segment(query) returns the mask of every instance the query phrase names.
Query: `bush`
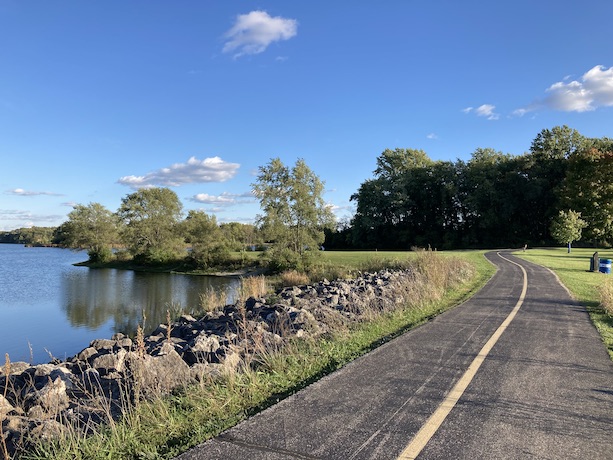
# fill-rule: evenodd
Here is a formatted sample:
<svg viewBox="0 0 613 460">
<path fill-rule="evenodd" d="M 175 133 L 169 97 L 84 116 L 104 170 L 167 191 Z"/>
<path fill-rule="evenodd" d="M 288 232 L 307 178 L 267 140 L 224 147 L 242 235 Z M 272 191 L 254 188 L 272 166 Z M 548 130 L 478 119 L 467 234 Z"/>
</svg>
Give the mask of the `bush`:
<svg viewBox="0 0 613 460">
<path fill-rule="evenodd" d="M 112 250 L 108 247 L 104 246 L 105 247 L 90 248 L 88 251 L 89 261 L 96 263 L 104 263 L 108 262 L 114 258 Z"/>
<path fill-rule="evenodd" d="M 229 247 L 223 244 L 212 244 L 210 245 L 195 245 L 190 253 L 188 257 L 194 266 L 201 269 L 205 269 L 214 266 L 226 264 L 230 259 L 230 252 Z"/>
<path fill-rule="evenodd" d="M 274 273 L 278 273 L 290 270 L 295 270 L 299 272 L 305 272 L 314 265 L 319 254 L 319 252 L 313 251 L 305 251 L 301 254 L 286 248 L 274 247 L 264 252 L 262 256 L 269 270 Z"/>
</svg>

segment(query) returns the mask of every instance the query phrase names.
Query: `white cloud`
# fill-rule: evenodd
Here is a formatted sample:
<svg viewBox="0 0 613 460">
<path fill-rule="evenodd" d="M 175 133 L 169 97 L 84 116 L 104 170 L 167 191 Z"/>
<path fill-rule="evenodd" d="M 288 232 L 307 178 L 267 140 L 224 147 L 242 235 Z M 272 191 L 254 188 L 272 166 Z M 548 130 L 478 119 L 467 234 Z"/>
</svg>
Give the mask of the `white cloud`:
<svg viewBox="0 0 613 460">
<path fill-rule="evenodd" d="M 485 117 L 489 120 L 499 120 L 499 114 L 494 112 L 495 106 L 490 104 L 484 104 L 476 108 L 469 107 L 462 109 L 462 113 L 463 112 L 467 114 L 474 112 L 477 116 L 481 117 Z"/>
<path fill-rule="evenodd" d="M 545 97 L 531 104 L 513 111 L 513 115 L 522 116 L 529 112 L 535 111 L 544 108 L 560 111 L 571 112 L 578 112 L 593 111 L 600 107 L 608 107 L 613 106 L 613 67 L 607 68 L 597 65 L 585 73 L 579 81 L 565 77 L 562 81 L 554 83 L 547 89 Z"/>
<path fill-rule="evenodd" d="M 485 117 L 489 120 L 498 120 L 500 115 L 494 112 L 495 106 L 490 104 L 484 104 L 476 108 L 468 107 L 462 110 L 466 114 L 473 112 L 478 116 Z"/>
<path fill-rule="evenodd" d="M 430 133 L 426 136 L 428 140 L 429 139 L 434 140 L 438 139 L 438 135 L 434 133 Z"/>
<path fill-rule="evenodd" d="M 17 188 L 10 190 L 6 191 L 6 194 L 14 195 L 19 196 L 38 196 L 42 195 L 51 196 L 64 196 L 64 195 L 57 193 L 50 192 L 30 191 L 25 190 L 21 188 Z"/>
<path fill-rule="evenodd" d="M 223 35 L 227 40 L 223 48 L 224 53 L 234 52 L 234 59 L 246 55 L 252 55 L 262 53 L 271 43 L 292 38 L 297 34 L 297 21 L 293 19 L 287 19 L 279 16 L 275 17 L 271 17 L 267 12 L 255 10 L 247 14 L 238 15 L 235 24 Z"/>
<path fill-rule="evenodd" d="M 121 177 L 117 182 L 123 185 L 126 185 L 134 189 L 145 187 L 160 186 L 178 186 L 189 183 L 224 182 L 234 177 L 240 165 L 236 163 L 227 163 L 218 156 L 201 160 L 192 157 L 185 163 L 177 163 L 142 176 L 137 176 L 133 175 Z"/>
<path fill-rule="evenodd" d="M 351 205 L 345 205 L 343 206 L 337 205 L 331 202 L 327 202 L 325 206 L 338 217 L 341 212 L 349 211 L 353 211 L 355 206 Z"/>
<path fill-rule="evenodd" d="M 251 203 L 255 201 L 252 193 L 248 192 L 241 194 L 233 194 L 225 192 L 220 195 L 211 195 L 204 193 L 196 194 L 188 200 L 205 204 L 211 204 L 219 206 L 229 206 L 237 204 Z"/>
<path fill-rule="evenodd" d="M 236 198 L 234 196 L 227 194 L 223 194 L 218 196 L 210 195 L 205 193 L 201 193 L 193 196 L 191 199 L 193 201 L 206 204 L 229 205 L 236 203 Z"/>
</svg>

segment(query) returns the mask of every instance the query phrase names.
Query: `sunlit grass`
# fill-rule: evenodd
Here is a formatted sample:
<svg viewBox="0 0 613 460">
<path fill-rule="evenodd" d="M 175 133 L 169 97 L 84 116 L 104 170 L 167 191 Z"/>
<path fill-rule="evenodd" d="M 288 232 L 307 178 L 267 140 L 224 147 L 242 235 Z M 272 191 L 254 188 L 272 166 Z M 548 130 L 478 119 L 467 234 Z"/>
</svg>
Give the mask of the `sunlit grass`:
<svg viewBox="0 0 613 460">
<path fill-rule="evenodd" d="M 604 274 L 597 272 L 590 272 L 590 260 L 596 249 L 573 248 L 571 254 L 567 253 L 567 248 L 546 248 L 542 249 L 531 249 L 525 252 L 520 251 L 515 254 L 530 261 L 549 268 L 555 272 L 563 283 L 578 301 L 586 307 L 595 326 L 601 335 L 604 343 L 613 360 L 613 317 L 605 311 L 602 305 L 601 290 L 607 290 L 608 284 L 613 283 L 613 275 Z M 613 249 L 598 249 L 600 259 L 613 259 Z"/>
</svg>

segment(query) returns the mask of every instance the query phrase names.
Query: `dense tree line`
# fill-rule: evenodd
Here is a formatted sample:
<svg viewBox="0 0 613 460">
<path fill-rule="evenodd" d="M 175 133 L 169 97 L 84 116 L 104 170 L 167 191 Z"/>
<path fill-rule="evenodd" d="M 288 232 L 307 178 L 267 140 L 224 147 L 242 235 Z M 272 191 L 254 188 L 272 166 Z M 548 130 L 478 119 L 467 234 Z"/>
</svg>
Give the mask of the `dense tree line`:
<svg viewBox="0 0 613 460">
<path fill-rule="evenodd" d="M 21 244 L 29 246 L 53 246 L 61 244 L 61 238 L 59 237 L 57 227 L 48 227 L 32 226 L 34 227 L 21 228 L 9 231 L 0 232 L 0 243 L 4 243 Z"/>
<path fill-rule="evenodd" d="M 468 161 L 433 161 L 421 150 L 405 149 L 385 150 L 378 158 L 373 178 L 365 181 L 351 198 L 356 204 L 356 213 L 349 225 L 335 233 L 329 233 L 325 244 L 330 247 L 404 249 L 414 246 L 431 246 L 443 249 L 456 248 L 544 245 L 552 243 L 551 226 L 553 219 L 562 211 L 575 211 L 585 223 L 583 240 L 597 243 L 613 241 L 613 140 L 606 138 L 588 138 L 566 126 L 542 130 L 532 142 L 529 152 L 516 156 L 489 149 L 477 149 Z"/>
</svg>

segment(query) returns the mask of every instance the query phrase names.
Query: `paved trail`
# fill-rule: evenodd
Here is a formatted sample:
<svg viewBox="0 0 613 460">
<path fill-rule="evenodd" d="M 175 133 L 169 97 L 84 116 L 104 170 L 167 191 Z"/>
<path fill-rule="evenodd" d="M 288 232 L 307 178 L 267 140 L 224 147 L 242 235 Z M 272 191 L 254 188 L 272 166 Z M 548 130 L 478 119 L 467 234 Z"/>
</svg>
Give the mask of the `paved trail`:
<svg viewBox="0 0 613 460">
<path fill-rule="evenodd" d="M 480 292 L 464 304 L 409 332 L 223 434 L 180 456 L 177 460 L 232 459 L 407 459 L 411 458 L 430 459 L 613 459 L 613 365 L 584 308 L 575 304 L 550 271 L 505 253 L 486 255 L 500 270 Z"/>
</svg>

